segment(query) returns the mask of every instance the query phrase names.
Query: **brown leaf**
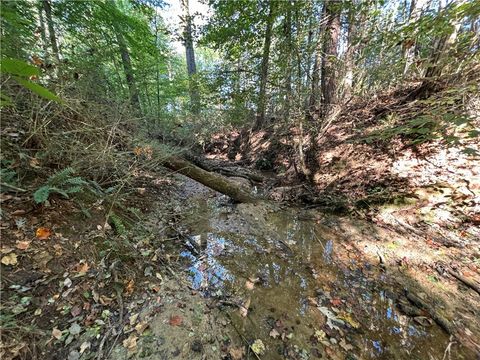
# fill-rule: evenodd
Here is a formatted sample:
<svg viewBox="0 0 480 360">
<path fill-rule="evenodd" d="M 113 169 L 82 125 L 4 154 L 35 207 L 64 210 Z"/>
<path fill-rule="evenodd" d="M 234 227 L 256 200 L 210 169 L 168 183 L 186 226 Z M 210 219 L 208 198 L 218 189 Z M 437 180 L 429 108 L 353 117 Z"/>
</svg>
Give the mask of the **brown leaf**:
<svg viewBox="0 0 480 360">
<path fill-rule="evenodd" d="M 280 333 L 274 328 L 270 331 L 269 335 L 273 338 L 275 339 L 280 336 Z"/>
<path fill-rule="evenodd" d="M 13 266 L 17 264 L 18 263 L 17 259 L 17 255 L 14 253 L 9 253 L 9 254 L 2 257 L 1 259 L 1 263 L 5 265 L 11 265 Z"/>
<path fill-rule="evenodd" d="M 52 235 L 52 231 L 49 229 L 45 227 L 38 227 L 36 231 L 36 237 L 41 240 L 46 240 Z"/>
<path fill-rule="evenodd" d="M 135 352 L 137 348 L 137 344 L 138 336 L 132 333 L 129 337 L 122 342 L 123 346 L 127 349 L 129 354 L 131 354 Z"/>
<path fill-rule="evenodd" d="M 62 331 L 56 328 L 55 327 L 52 331 L 52 337 L 53 337 L 58 340 L 62 337 Z"/>
<path fill-rule="evenodd" d="M 75 271 L 79 273 L 84 274 L 88 272 L 89 268 L 89 266 L 87 262 L 85 261 L 86 262 L 81 262 L 75 267 Z"/>
<path fill-rule="evenodd" d="M 172 315 L 169 320 L 169 324 L 172 326 L 180 326 L 182 324 L 183 320 L 181 316 L 177 315 Z"/>
<path fill-rule="evenodd" d="M 146 321 L 140 321 L 135 327 L 135 329 L 139 335 L 141 335 L 149 325 Z"/>
<path fill-rule="evenodd" d="M 330 300 L 330 303 L 335 306 L 338 306 L 342 304 L 342 300 L 339 298 L 334 298 Z"/>
<path fill-rule="evenodd" d="M 80 315 L 82 311 L 81 307 L 79 306 L 74 306 L 71 310 L 70 312 L 73 317 L 76 317 Z"/>
<path fill-rule="evenodd" d="M 244 347 L 240 347 L 234 348 L 236 347 L 231 347 L 229 350 L 229 354 L 232 359 L 233 360 L 241 360 L 243 359 L 245 355 L 245 351 Z"/>
<path fill-rule="evenodd" d="M 126 285 L 125 290 L 125 294 L 127 295 L 131 295 L 133 293 L 134 289 L 134 285 L 135 283 L 133 279 L 131 279 Z"/>
<path fill-rule="evenodd" d="M 29 248 L 31 242 L 29 241 L 17 241 L 16 246 L 16 248 L 20 250 L 24 250 L 28 249 L 28 246 Z"/>
</svg>

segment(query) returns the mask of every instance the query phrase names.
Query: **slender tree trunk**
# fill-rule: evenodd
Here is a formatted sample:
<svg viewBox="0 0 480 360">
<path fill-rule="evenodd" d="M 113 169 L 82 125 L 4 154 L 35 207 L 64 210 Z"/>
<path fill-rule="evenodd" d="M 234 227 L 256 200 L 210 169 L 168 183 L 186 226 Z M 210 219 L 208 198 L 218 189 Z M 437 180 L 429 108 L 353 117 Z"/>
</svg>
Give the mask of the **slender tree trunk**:
<svg viewBox="0 0 480 360">
<path fill-rule="evenodd" d="M 423 97 L 424 98 L 430 96 L 430 94 L 434 92 L 437 86 L 436 81 L 442 74 L 445 65 L 442 61 L 451 45 L 454 44 L 461 26 L 461 20 L 455 17 L 450 25 L 452 28 L 452 32 L 437 38 L 432 49 L 428 66 L 425 72 L 424 79 L 421 86 L 416 91 L 412 92 L 409 98 Z M 445 5 L 441 2 L 439 12 L 440 13 Z"/>
<path fill-rule="evenodd" d="M 44 61 L 47 65 L 49 62 L 50 56 L 49 58 L 48 44 L 46 30 L 44 17 L 43 10 L 43 6 L 40 5 L 36 8 L 38 8 L 39 17 L 40 25 L 40 34 L 42 42 L 42 46 L 44 53 Z"/>
<path fill-rule="evenodd" d="M 256 121 L 253 129 L 259 129 L 263 127 L 265 123 L 266 97 L 266 93 L 268 73 L 269 59 L 274 18 L 274 10 L 275 2 L 270 0 L 265 34 L 263 52 L 261 66 L 259 96 L 258 101 Z"/>
<path fill-rule="evenodd" d="M 52 15 L 52 9 L 51 5 L 50 0 L 43 0 L 43 8 L 45 12 L 48 29 L 50 41 L 50 45 L 58 67 L 60 66 L 60 58 L 58 46 L 57 41 Z"/>
<path fill-rule="evenodd" d="M 323 49 L 321 65 L 321 70 L 322 74 L 321 79 L 322 105 L 323 105 L 322 116 L 325 117 L 330 111 L 336 101 L 337 89 L 336 68 L 335 63 L 338 53 L 337 49 L 340 31 L 340 12 L 337 7 L 340 3 L 325 2 L 325 15 L 327 22 L 327 27 L 323 44 Z"/>
<path fill-rule="evenodd" d="M 156 60 L 156 112 L 157 118 L 159 118 L 160 112 L 160 73 L 159 64 L 160 60 L 158 56 L 159 52 L 158 47 L 158 35 L 159 31 L 158 26 L 158 17 L 157 10 L 155 10 L 155 38 Z"/>
<path fill-rule="evenodd" d="M 290 2 L 287 2 L 287 11 L 285 23 L 285 32 L 286 44 L 287 58 L 285 80 L 285 96 L 284 115 L 285 119 L 289 119 L 292 94 L 292 54 L 293 50 L 292 33 L 292 25 L 291 6 Z"/>
<path fill-rule="evenodd" d="M 345 53 L 345 69 L 343 85 L 344 89 L 343 90 L 344 99 L 348 100 L 352 96 L 353 90 L 354 66 L 354 56 L 356 48 L 356 44 L 355 44 L 357 33 L 357 22 L 355 19 L 355 9 L 356 8 L 352 7 L 349 12 L 348 17 L 348 28 L 347 43 L 346 45 L 347 49 Z M 362 24 L 362 21 L 358 22 Z"/>
<path fill-rule="evenodd" d="M 323 78 L 322 70 L 323 70 L 320 66 L 322 57 L 323 43 L 326 35 L 325 34 L 328 20 L 326 12 L 326 4 L 324 4 L 321 17 L 319 23 L 317 39 L 315 49 L 315 55 L 313 68 L 311 78 L 311 87 L 310 96 L 308 104 L 307 115 L 307 119 L 312 120 L 317 107 L 320 96 L 319 92 L 320 78 L 324 79 Z"/>
<path fill-rule="evenodd" d="M 405 39 L 402 44 L 404 60 L 405 60 L 405 64 L 403 74 L 405 77 L 414 61 L 415 57 L 416 41 L 413 39 Z M 426 2 L 423 0 L 411 0 L 409 9 L 408 14 L 408 23 L 413 23 L 418 20 L 421 14 L 422 8 Z"/>
<path fill-rule="evenodd" d="M 184 44 L 186 52 L 186 56 L 187 68 L 189 79 L 190 98 L 191 104 L 190 102 L 191 109 L 194 114 L 198 113 L 200 109 L 200 105 L 198 89 L 198 85 L 195 76 L 197 72 L 196 66 L 192 32 L 192 19 L 190 15 L 189 8 L 189 0 L 181 0 L 182 9 L 183 15 L 184 27 L 184 31 L 183 35 L 184 39 Z"/>
<path fill-rule="evenodd" d="M 116 24 L 114 24 L 115 31 L 116 35 L 117 43 L 119 47 L 121 57 L 127 83 L 128 87 L 129 87 L 130 97 L 132 105 L 140 110 L 140 103 L 138 90 L 134 74 L 130 56 L 124 37 L 120 30 Z"/>
</svg>

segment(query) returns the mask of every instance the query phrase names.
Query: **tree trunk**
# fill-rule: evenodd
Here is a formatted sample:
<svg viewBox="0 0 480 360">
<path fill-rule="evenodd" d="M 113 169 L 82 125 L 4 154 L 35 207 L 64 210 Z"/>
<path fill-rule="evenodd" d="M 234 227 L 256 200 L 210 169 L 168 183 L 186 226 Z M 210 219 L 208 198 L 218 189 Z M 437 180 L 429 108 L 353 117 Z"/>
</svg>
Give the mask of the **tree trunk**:
<svg viewBox="0 0 480 360">
<path fill-rule="evenodd" d="M 50 41 L 50 45 L 58 67 L 60 66 L 60 57 L 59 52 L 54 25 L 52 15 L 52 9 L 51 5 L 50 0 L 43 0 L 43 8 L 45 12 L 48 29 Z"/>
<path fill-rule="evenodd" d="M 321 65 L 321 81 L 322 103 L 322 116 L 325 117 L 330 111 L 336 100 L 336 92 L 337 88 L 336 77 L 336 68 L 335 63 L 338 53 L 337 49 L 340 31 L 340 12 L 338 9 L 339 3 L 325 2 L 325 18 L 327 22 L 327 26 L 323 45 L 323 49 Z"/>
<path fill-rule="evenodd" d="M 354 56 L 356 48 L 356 44 L 353 43 L 356 41 L 357 33 L 357 21 L 355 18 L 355 8 L 351 7 L 348 14 L 348 28 L 347 43 L 346 45 L 347 49 L 345 53 L 344 79 L 343 82 L 343 95 L 344 99 L 348 101 L 349 98 L 351 98 L 353 91 L 354 63 Z M 362 18 L 358 23 L 362 24 Z"/>
<path fill-rule="evenodd" d="M 287 11 L 285 23 L 285 32 L 286 44 L 287 58 L 285 78 L 285 93 L 284 114 L 284 118 L 288 120 L 290 114 L 290 110 L 292 94 L 292 54 L 293 50 L 292 33 L 292 25 L 291 6 L 290 2 L 285 3 L 287 7 Z"/>
<path fill-rule="evenodd" d="M 319 95 L 319 84 L 321 76 L 322 76 L 320 66 L 322 46 L 321 45 L 322 33 L 325 37 L 326 24 L 326 20 L 325 16 L 326 12 L 326 5 L 324 4 L 320 21 L 320 25 L 318 29 L 318 33 L 317 40 L 315 48 L 315 56 L 312 74 L 311 87 L 310 96 L 308 104 L 307 119 L 312 120 L 315 112 L 318 101 Z"/>
<path fill-rule="evenodd" d="M 237 202 L 244 203 L 250 203 L 257 202 L 259 199 L 255 197 L 239 185 L 221 175 L 206 171 L 200 168 L 188 161 L 175 156 L 170 156 L 162 163 L 167 167 L 194 180 L 199 182 L 206 186 L 223 194 L 227 195 Z"/>
<path fill-rule="evenodd" d="M 274 10 L 275 2 L 270 0 L 265 34 L 263 52 L 261 66 L 260 81 L 260 85 L 256 119 L 254 127 L 255 130 L 259 129 L 263 127 L 265 123 L 266 95 L 266 91 L 268 74 L 269 57 L 271 44 L 272 31 L 274 19 Z"/>
<path fill-rule="evenodd" d="M 44 17 L 43 12 L 43 7 L 40 3 L 37 7 L 39 16 L 40 26 L 40 34 L 42 42 L 42 46 L 44 53 L 44 61 L 47 65 L 48 64 L 50 63 L 49 59 L 50 59 L 49 55 L 48 46 L 47 36 Z"/>
<path fill-rule="evenodd" d="M 425 98 L 431 95 L 436 89 L 436 81 L 442 74 L 445 65 L 442 61 L 448 50 L 456 41 L 461 25 L 460 19 L 453 19 L 453 21 L 450 25 L 452 30 L 450 34 L 446 34 L 437 38 L 432 49 L 428 66 L 425 72 L 424 79 L 420 87 L 418 87 L 415 91 L 411 93 L 408 99 Z M 439 11 L 443 11 L 441 7 Z"/>
<path fill-rule="evenodd" d="M 130 56 L 125 40 L 121 31 L 115 23 L 114 25 L 117 42 L 119 47 L 120 53 L 125 74 L 126 78 L 127 84 L 129 88 L 131 102 L 133 106 L 140 110 L 140 103 L 138 90 L 135 79 L 131 62 Z"/>
<path fill-rule="evenodd" d="M 416 40 L 408 38 L 410 39 L 404 39 L 402 46 L 405 63 L 403 74 L 405 77 L 407 74 L 409 69 L 413 63 L 415 59 Z M 423 6 L 425 5 L 425 0 L 411 0 L 409 9 L 408 14 L 408 24 L 414 23 L 420 18 Z"/>
<path fill-rule="evenodd" d="M 182 0 L 181 3 L 183 15 L 184 27 L 183 38 L 184 36 L 184 44 L 186 52 L 186 56 L 187 68 L 189 79 L 190 103 L 191 110 L 194 114 L 198 113 L 200 109 L 200 105 L 197 81 L 196 80 L 195 76 L 197 72 L 196 66 L 192 32 L 192 19 L 190 15 L 189 8 L 189 0 Z"/>
</svg>

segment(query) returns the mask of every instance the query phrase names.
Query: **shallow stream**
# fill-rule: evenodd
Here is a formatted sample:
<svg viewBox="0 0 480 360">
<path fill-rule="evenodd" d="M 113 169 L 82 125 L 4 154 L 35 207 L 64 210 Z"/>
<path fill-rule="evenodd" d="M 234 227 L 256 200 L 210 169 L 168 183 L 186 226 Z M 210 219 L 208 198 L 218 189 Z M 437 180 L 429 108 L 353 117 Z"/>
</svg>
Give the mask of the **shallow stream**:
<svg viewBox="0 0 480 360">
<path fill-rule="evenodd" d="M 394 284 L 378 266 L 365 262 L 355 248 L 349 244 L 344 232 L 337 224 L 335 218 L 316 211 L 281 207 L 271 204 L 249 205 L 233 205 L 223 198 L 196 191 L 185 194 L 191 198 L 191 208 L 185 219 L 190 235 L 184 251 L 180 254 L 187 267 L 191 286 L 206 296 L 217 298 L 223 304 L 232 323 L 242 338 L 262 353 L 260 359 L 310 359 L 321 358 L 344 359 L 443 359 L 450 340 L 447 334 L 425 315 L 414 318 L 402 314 L 397 307 L 403 290 Z M 455 359 L 470 359 L 457 344 L 454 349 Z"/>
</svg>

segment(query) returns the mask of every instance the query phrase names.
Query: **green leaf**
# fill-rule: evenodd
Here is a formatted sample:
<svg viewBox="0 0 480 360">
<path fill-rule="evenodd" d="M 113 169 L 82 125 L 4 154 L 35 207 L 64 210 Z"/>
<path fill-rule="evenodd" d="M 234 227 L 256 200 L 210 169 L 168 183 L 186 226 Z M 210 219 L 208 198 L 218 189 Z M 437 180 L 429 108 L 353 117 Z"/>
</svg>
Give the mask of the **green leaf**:
<svg viewBox="0 0 480 360">
<path fill-rule="evenodd" d="M 38 95 L 47 99 L 59 102 L 62 102 L 61 99 L 47 89 L 42 86 L 28 80 L 15 76 L 14 79 L 19 83 L 28 89 L 32 91 Z"/>
<path fill-rule="evenodd" d="M 48 198 L 50 193 L 50 187 L 48 186 L 43 186 L 38 189 L 37 189 L 33 195 L 34 199 L 36 203 L 42 203 L 49 199 Z"/>
<path fill-rule="evenodd" d="M 30 76 L 40 76 L 40 70 L 36 67 L 29 64 L 21 60 L 8 58 L 4 58 L 0 60 L 0 73 L 5 73 L 9 74 L 29 77 Z"/>
<path fill-rule="evenodd" d="M 466 148 L 462 150 L 462 152 L 470 156 L 479 156 L 480 154 L 477 150 L 469 147 L 466 147 Z"/>
<path fill-rule="evenodd" d="M 11 98 L 4 94 L 0 92 L 0 108 L 4 106 L 7 106 L 12 104 L 13 102 Z"/>
</svg>

